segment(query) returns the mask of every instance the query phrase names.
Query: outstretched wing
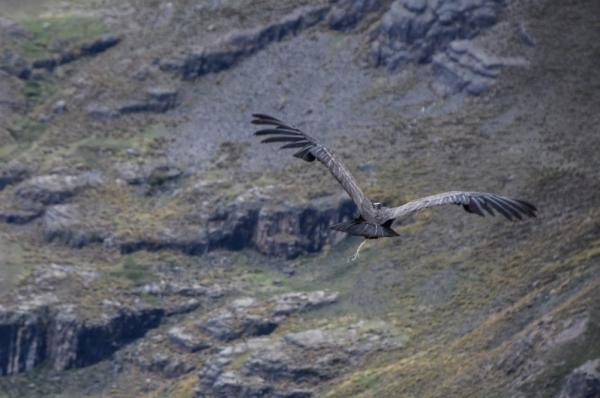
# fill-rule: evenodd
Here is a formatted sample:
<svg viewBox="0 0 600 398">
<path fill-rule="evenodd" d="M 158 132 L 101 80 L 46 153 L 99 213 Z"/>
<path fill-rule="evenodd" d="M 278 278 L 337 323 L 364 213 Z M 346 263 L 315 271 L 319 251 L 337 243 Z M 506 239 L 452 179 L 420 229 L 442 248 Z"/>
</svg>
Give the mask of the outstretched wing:
<svg viewBox="0 0 600 398">
<path fill-rule="evenodd" d="M 509 198 L 492 193 L 476 192 L 451 191 L 421 198 L 407 203 L 398 207 L 385 209 L 385 216 L 386 220 L 392 220 L 426 208 L 448 204 L 461 205 L 467 212 L 479 215 L 484 216 L 486 212 L 494 217 L 494 210 L 510 220 L 517 219 L 521 220 L 523 215 L 531 217 L 536 217 L 537 210 L 535 206 L 525 201 Z"/>
<path fill-rule="evenodd" d="M 294 156 L 311 163 L 316 159 L 326 166 L 335 178 L 350 196 L 364 218 L 371 218 L 374 210 L 370 201 L 366 197 L 351 174 L 341 161 L 336 158 L 331 151 L 309 135 L 296 128 L 292 127 L 277 119 L 267 115 L 261 114 L 254 114 L 252 124 L 272 126 L 272 127 L 256 131 L 254 135 L 261 136 L 269 136 L 261 143 L 285 143 L 280 149 L 298 149 Z"/>
</svg>

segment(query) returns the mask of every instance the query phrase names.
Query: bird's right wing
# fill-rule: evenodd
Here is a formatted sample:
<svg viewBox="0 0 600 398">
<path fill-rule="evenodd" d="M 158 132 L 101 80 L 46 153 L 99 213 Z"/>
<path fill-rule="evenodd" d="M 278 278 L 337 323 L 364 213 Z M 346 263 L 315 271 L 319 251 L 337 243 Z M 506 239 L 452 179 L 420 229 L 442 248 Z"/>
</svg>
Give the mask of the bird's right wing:
<svg viewBox="0 0 600 398">
<path fill-rule="evenodd" d="M 252 124 L 263 125 L 273 126 L 272 127 L 256 131 L 254 135 L 261 136 L 270 136 L 260 142 L 265 143 L 286 143 L 279 149 L 298 149 L 294 156 L 311 163 L 316 159 L 326 166 L 334 177 L 342 186 L 349 195 L 363 216 L 372 215 L 374 210 L 370 200 L 368 200 L 360 188 L 357 184 L 355 179 L 341 161 L 335 157 L 331 151 L 313 138 L 300 130 L 290 126 L 279 120 L 270 116 L 262 114 L 254 114 Z"/>
<path fill-rule="evenodd" d="M 391 220 L 399 218 L 422 209 L 449 204 L 460 205 L 468 212 L 484 216 L 484 211 L 493 216 L 494 210 L 501 214 L 510 220 L 514 218 L 518 219 L 522 219 L 522 214 L 531 217 L 536 217 L 536 207 L 525 201 L 514 199 L 491 193 L 477 192 L 451 191 L 421 198 L 407 203 L 398 207 L 385 209 L 385 216 L 386 220 Z"/>
</svg>

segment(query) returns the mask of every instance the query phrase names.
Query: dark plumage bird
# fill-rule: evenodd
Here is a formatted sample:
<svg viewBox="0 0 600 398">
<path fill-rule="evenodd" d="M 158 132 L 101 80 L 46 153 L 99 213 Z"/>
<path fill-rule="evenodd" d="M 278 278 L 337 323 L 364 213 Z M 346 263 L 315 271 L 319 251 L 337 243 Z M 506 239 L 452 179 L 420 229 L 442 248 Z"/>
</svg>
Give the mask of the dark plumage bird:
<svg viewBox="0 0 600 398">
<path fill-rule="evenodd" d="M 492 193 L 481 192 L 451 191 L 425 197 L 406 203 L 398 207 L 384 207 L 381 203 L 375 202 L 366 197 L 351 174 L 339 159 L 326 147 L 304 132 L 268 115 L 260 114 L 254 114 L 252 124 L 270 126 L 255 132 L 255 136 L 266 136 L 261 143 L 283 143 L 282 149 L 296 149 L 294 156 L 308 162 L 319 161 L 326 166 L 334 177 L 342 186 L 352 199 L 359 211 L 359 216 L 354 220 L 329 226 L 330 228 L 353 235 L 362 236 L 367 239 L 374 239 L 399 236 L 392 228 L 394 221 L 409 214 L 426 208 L 450 204 L 459 205 L 468 212 L 483 216 L 487 213 L 493 216 L 497 212 L 510 220 L 517 219 L 521 220 L 523 216 L 535 217 L 537 209 L 534 205 L 522 200 L 513 199 Z M 357 258 L 364 241 L 359 247 L 353 259 Z"/>
</svg>

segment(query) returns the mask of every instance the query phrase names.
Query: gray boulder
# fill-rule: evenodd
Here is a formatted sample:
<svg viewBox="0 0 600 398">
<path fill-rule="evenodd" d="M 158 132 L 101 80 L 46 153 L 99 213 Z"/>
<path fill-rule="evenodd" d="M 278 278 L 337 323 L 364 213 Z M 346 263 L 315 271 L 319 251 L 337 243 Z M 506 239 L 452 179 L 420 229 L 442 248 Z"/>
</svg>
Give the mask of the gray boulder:
<svg viewBox="0 0 600 398">
<path fill-rule="evenodd" d="M 96 228 L 92 225 L 88 225 L 87 218 L 82 212 L 79 204 L 62 204 L 48 207 L 42 219 L 43 223 L 43 232 L 46 240 L 61 242 L 75 248 L 80 248 L 95 243 L 101 243 L 110 235 L 107 231 Z"/>
<path fill-rule="evenodd" d="M 600 397 L 600 359 L 594 359 L 586 362 L 582 365 L 571 372 L 567 377 L 558 398 L 591 398 Z"/>
<path fill-rule="evenodd" d="M 4 17 L 0 17 L 0 37 L 5 34 L 11 37 L 16 38 L 23 38 L 29 36 L 29 32 L 25 28 L 23 25 L 16 21 Z"/>
<path fill-rule="evenodd" d="M 258 398 L 268 396 L 272 394 L 272 388 L 262 378 L 255 376 L 243 376 L 239 375 L 234 372 L 225 372 L 220 374 L 213 386 L 213 392 L 215 397 L 221 397 Z"/>
<path fill-rule="evenodd" d="M 196 324 L 199 328 L 214 338 L 224 341 L 230 341 L 242 337 L 247 337 L 267 335 L 273 332 L 283 320 L 294 313 L 313 309 L 336 302 L 339 293 L 329 293 L 322 291 L 312 292 L 293 292 L 280 295 L 265 301 L 260 301 L 249 297 L 236 299 L 225 308 L 214 311 Z"/>
<path fill-rule="evenodd" d="M 504 67 L 509 66 L 523 66 L 527 64 L 524 60 L 516 58 L 502 58 L 493 56 L 486 53 L 475 45 L 472 41 L 466 40 L 457 40 L 450 43 L 445 52 L 437 53 L 433 58 L 433 68 L 434 74 L 440 83 L 444 84 L 446 88 L 446 92 L 452 94 L 465 90 L 468 94 L 479 95 L 489 90 L 494 83 L 496 78 Z"/>
<path fill-rule="evenodd" d="M 11 224 L 17 224 L 19 225 L 26 224 L 38 218 L 44 214 L 44 210 L 40 208 L 21 209 L 19 208 L 6 208 L 4 209 L 0 209 L 0 222 Z"/>
<path fill-rule="evenodd" d="M 0 170 L 0 190 L 4 189 L 7 185 L 14 184 L 20 182 L 29 176 L 31 171 L 30 171 L 29 167 L 24 164 L 17 162 L 11 162 Z"/>
<path fill-rule="evenodd" d="M 262 314 L 262 309 L 256 301 L 248 299 L 238 299 L 231 304 L 228 308 L 214 312 L 205 319 L 198 323 L 199 328 L 214 338 L 224 341 L 230 341 L 245 336 L 255 336 L 268 335 L 276 329 L 279 323 L 274 319 Z"/>
<path fill-rule="evenodd" d="M 192 353 L 211 347 L 211 343 L 206 339 L 202 337 L 197 335 L 194 330 L 189 330 L 182 326 L 177 326 L 170 329 L 167 334 L 171 342 L 184 351 Z"/>
<path fill-rule="evenodd" d="M 176 378 L 188 373 L 195 369 L 195 365 L 186 358 L 178 355 L 161 351 L 156 352 L 156 348 L 154 346 L 153 351 L 145 350 L 138 350 L 136 361 L 137 365 L 142 369 L 146 371 L 160 373 L 166 377 L 171 378 Z"/>
<path fill-rule="evenodd" d="M 17 199 L 44 205 L 58 204 L 63 202 L 72 197 L 82 190 L 100 184 L 102 180 L 101 176 L 97 173 L 90 172 L 77 175 L 62 175 L 58 174 L 46 175 L 34 177 L 21 183 L 16 189 L 15 194 Z"/>
<path fill-rule="evenodd" d="M 182 170 L 175 166 L 163 161 L 138 162 L 130 161 L 126 161 L 116 165 L 116 171 L 121 179 L 125 180 L 129 185 L 140 185 L 159 186 L 165 183 L 176 180 L 183 175 Z"/>
<path fill-rule="evenodd" d="M 322 291 L 316 291 L 312 292 L 293 292 L 273 297 L 274 305 L 272 312 L 274 316 L 288 316 L 294 313 L 313 309 L 334 303 L 337 301 L 339 295 L 337 292 L 329 293 Z"/>
</svg>

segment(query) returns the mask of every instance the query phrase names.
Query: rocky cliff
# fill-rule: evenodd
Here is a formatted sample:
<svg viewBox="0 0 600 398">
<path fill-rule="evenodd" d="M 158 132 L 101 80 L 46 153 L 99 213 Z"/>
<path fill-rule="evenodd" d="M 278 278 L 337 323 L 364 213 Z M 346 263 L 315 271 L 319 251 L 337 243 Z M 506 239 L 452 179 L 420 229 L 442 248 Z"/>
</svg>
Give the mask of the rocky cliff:
<svg viewBox="0 0 600 398">
<path fill-rule="evenodd" d="M 139 0 L 91 2 L 45 1 L 0 3 L 0 397 L 92 396 L 189 397 L 395 397 L 402 396 L 593 397 L 599 392 L 600 212 L 598 95 L 597 2 L 463 0 L 191 1 L 148 2 Z M 322 166 L 260 144 L 252 135 L 251 113 L 273 113 L 327 144 L 344 161 L 368 196 L 389 206 L 437 192 L 457 189 L 490 191 L 531 201 L 540 209 L 538 219 L 519 223 L 471 216 L 458 208 L 427 210 L 395 225 L 400 238 L 368 242 L 358 262 L 347 261 L 361 240 L 329 230 L 329 225 L 355 217 L 355 206 Z"/>
</svg>

